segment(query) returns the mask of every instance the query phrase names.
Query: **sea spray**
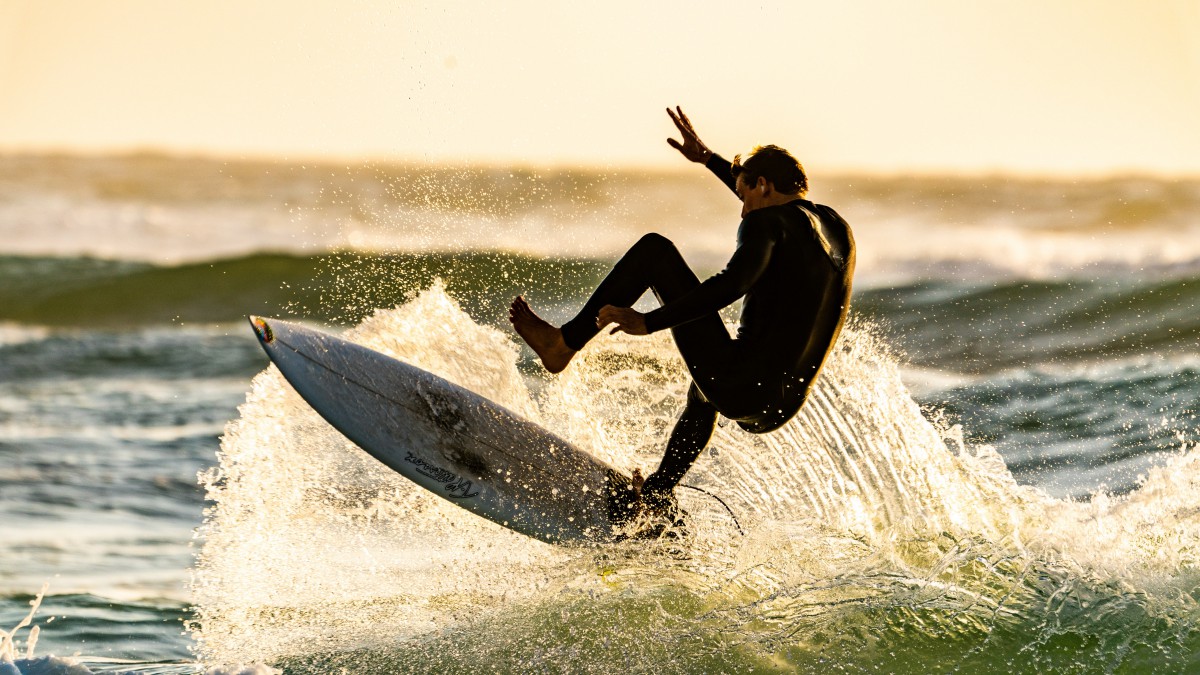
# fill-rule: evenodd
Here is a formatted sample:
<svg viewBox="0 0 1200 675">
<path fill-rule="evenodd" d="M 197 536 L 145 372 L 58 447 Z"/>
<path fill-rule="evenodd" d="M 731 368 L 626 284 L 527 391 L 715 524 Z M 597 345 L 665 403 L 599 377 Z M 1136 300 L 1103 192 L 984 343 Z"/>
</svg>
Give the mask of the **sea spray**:
<svg viewBox="0 0 1200 675">
<path fill-rule="evenodd" d="M 48 590 L 49 584 L 45 583 L 30 603 L 31 608 L 28 614 L 9 632 L 0 631 L 0 663 L 10 663 L 16 660 L 18 654 L 16 644 L 17 635 L 22 628 L 30 625 Z M 39 634 L 40 627 L 34 625 L 26 642 L 26 659 L 32 658 Z"/>
<path fill-rule="evenodd" d="M 1034 491 L 1018 487 L 1004 468 L 1003 460 L 988 446 L 968 448 L 953 436 L 957 430 L 928 422 L 903 385 L 894 357 L 869 327 L 853 321 L 834 349 L 809 401 L 791 423 L 771 434 L 753 436 L 722 420 L 704 457 L 687 479 L 731 499 L 746 516 L 787 522 L 813 520 L 858 535 L 875 537 L 920 520 L 919 529 L 937 530 L 952 527 L 998 539 L 1015 534 L 1023 516 L 1019 504 L 1041 498 Z M 618 339 L 585 350 L 564 376 L 548 387 L 540 401 L 551 428 L 623 468 L 654 469 L 688 383 L 683 364 L 664 333 L 651 339 Z M 1002 507 L 991 498 L 1003 495 Z"/>
<path fill-rule="evenodd" d="M 808 404 L 792 422 L 774 434 L 753 437 L 726 421 L 685 481 L 722 497 L 747 529 L 742 537 L 709 496 L 684 490 L 679 496 L 693 519 L 693 537 L 677 546 L 632 545 L 574 549 L 549 547 L 484 521 L 414 486 L 355 448 L 314 414 L 271 367 L 261 374 L 221 442 L 220 467 L 201 477 L 211 499 L 194 586 L 198 606 L 196 636 L 206 662 L 267 661 L 298 671 L 468 672 L 482 662 L 504 672 L 671 672 L 683 670 L 826 670 L 833 667 L 913 672 L 955 668 L 1103 670 L 1185 667 L 1196 651 L 1194 586 L 1196 461 L 1187 453 L 1128 497 L 1067 503 L 1015 483 L 992 448 L 963 443 L 961 430 L 927 418 L 903 387 L 896 361 L 870 328 L 853 321 L 841 336 Z M 436 285 L 400 308 L 378 312 L 346 335 L 457 382 L 525 415 L 623 470 L 653 469 L 682 399 L 687 376 L 668 337 L 601 336 L 559 377 L 521 376 L 516 348 L 506 335 L 474 322 Z M 1115 556 L 1091 552 L 1096 544 L 1120 549 Z"/>
<path fill-rule="evenodd" d="M 23 656 L 17 650 L 17 637 L 20 630 L 33 624 L 33 620 L 45 597 L 50 584 L 45 582 L 30 604 L 30 611 L 10 632 L 0 631 L 0 675 L 93 675 L 92 670 L 70 658 L 57 657 L 52 655 L 39 657 L 34 656 L 40 632 L 40 626 L 32 625 L 27 639 Z"/>
<path fill-rule="evenodd" d="M 554 555 L 551 549 L 464 512 L 408 482 L 353 446 L 312 411 L 272 367 L 256 378 L 238 419 L 225 430 L 218 468 L 201 477 L 215 505 L 208 514 L 195 584 L 205 653 L 218 662 L 262 660 L 315 649 L 390 642 L 405 634 L 418 635 L 478 612 L 479 597 L 491 602 L 529 592 L 545 582 L 530 578 L 513 588 L 507 569 Z M 536 411 L 515 365 L 516 347 L 496 330 L 475 325 L 437 286 L 401 308 L 374 316 L 348 335 L 484 394 L 536 420 Z"/>
</svg>

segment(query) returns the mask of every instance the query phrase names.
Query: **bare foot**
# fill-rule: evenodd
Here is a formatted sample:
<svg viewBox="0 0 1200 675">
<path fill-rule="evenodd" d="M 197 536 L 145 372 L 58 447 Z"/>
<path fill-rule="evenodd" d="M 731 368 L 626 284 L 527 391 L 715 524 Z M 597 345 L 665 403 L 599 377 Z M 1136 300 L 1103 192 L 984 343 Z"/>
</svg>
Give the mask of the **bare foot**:
<svg viewBox="0 0 1200 675">
<path fill-rule="evenodd" d="M 522 296 L 518 296 L 511 304 L 509 318 L 516 331 L 539 357 L 547 371 L 554 373 L 562 372 L 577 352 L 569 347 L 564 342 L 561 329 L 555 327 L 536 315 Z"/>
</svg>

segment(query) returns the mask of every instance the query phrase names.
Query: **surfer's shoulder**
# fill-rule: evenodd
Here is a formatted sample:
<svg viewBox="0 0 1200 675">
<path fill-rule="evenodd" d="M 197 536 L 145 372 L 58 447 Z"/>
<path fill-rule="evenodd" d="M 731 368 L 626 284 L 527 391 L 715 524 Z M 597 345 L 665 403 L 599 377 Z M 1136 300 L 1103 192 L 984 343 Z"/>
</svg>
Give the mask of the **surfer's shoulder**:
<svg viewBox="0 0 1200 675">
<path fill-rule="evenodd" d="M 787 205 L 774 205 L 760 208 L 748 213 L 743 217 L 741 227 L 745 229 L 764 229 L 777 228 L 785 224 L 788 218 Z"/>
<path fill-rule="evenodd" d="M 834 209 L 826 205 L 802 200 L 805 211 L 809 213 L 813 221 L 814 229 L 826 252 L 835 264 L 839 267 L 845 268 L 853 263 L 855 256 L 855 246 L 853 234 L 848 222 Z"/>
</svg>

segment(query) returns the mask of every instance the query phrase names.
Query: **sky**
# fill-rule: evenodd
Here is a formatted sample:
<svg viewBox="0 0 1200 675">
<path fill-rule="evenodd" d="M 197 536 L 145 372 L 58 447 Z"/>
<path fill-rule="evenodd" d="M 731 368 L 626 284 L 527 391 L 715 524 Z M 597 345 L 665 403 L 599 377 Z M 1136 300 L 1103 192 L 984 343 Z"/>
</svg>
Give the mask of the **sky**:
<svg viewBox="0 0 1200 675">
<path fill-rule="evenodd" d="M 673 130 L 663 108 L 682 104 L 710 147 L 729 156 L 760 142 L 783 144 L 812 168 L 889 172 L 1003 172 L 1037 174 L 1151 173 L 1200 176 L 1200 0 L 979 0 L 732 2 L 464 2 L 245 0 L 0 0 L 0 152 L 161 152 L 243 157 L 368 159 L 425 162 L 668 167 L 681 161 L 664 141 Z"/>
</svg>

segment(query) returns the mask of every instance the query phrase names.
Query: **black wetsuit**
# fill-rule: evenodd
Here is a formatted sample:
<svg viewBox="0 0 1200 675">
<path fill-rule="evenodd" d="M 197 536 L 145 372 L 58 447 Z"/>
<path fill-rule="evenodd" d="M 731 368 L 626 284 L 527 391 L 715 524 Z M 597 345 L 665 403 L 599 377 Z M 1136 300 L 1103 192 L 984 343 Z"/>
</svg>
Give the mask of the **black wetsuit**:
<svg viewBox="0 0 1200 675">
<path fill-rule="evenodd" d="M 738 247 L 724 270 L 701 283 L 669 240 L 655 233 L 644 236 L 620 259 L 576 317 L 561 327 L 566 345 L 578 351 L 597 333 L 596 318 L 603 305 L 630 307 L 649 288 L 663 305 L 644 316 L 649 332 L 669 328 L 692 377 L 686 405 L 674 429 L 659 468 L 646 481 L 642 494 L 650 498 L 665 496 L 675 487 L 710 440 L 718 412 L 738 422 L 744 429 L 758 434 L 774 430 L 789 420 L 803 404 L 827 354 L 840 331 L 848 307 L 854 263 L 854 243 L 848 224 L 830 208 L 800 198 L 786 204 L 761 208 L 746 214 L 738 230 Z M 731 338 L 717 311 L 744 296 L 737 338 Z M 714 154 L 705 165 L 731 189 L 735 188 L 729 162 Z"/>
</svg>

